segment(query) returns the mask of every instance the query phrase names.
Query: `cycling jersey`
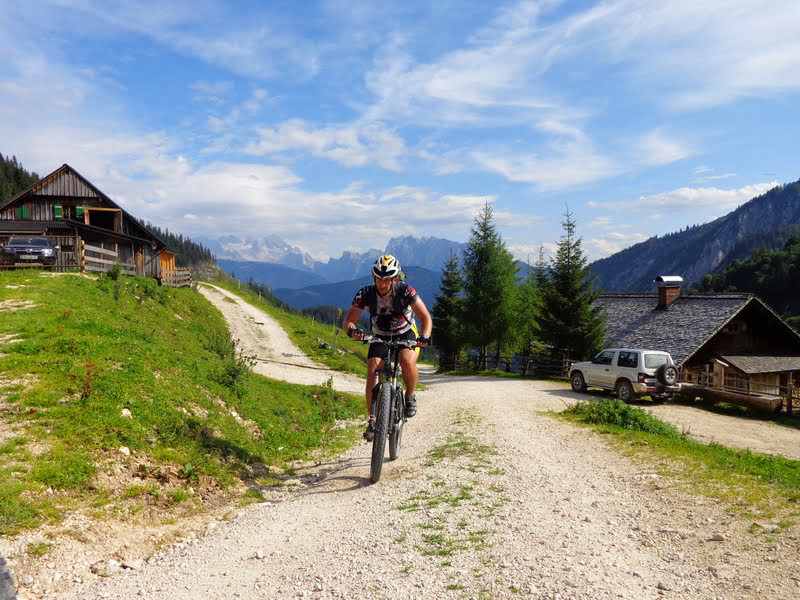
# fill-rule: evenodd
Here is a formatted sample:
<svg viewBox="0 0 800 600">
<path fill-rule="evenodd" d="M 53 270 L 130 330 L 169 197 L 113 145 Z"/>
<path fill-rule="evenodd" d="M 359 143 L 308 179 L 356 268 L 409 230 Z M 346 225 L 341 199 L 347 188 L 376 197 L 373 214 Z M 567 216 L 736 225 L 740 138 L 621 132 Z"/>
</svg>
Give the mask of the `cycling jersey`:
<svg viewBox="0 0 800 600">
<path fill-rule="evenodd" d="M 388 299 L 384 299 L 377 293 L 377 289 L 374 284 L 366 286 L 360 289 L 355 296 L 352 303 L 356 307 L 369 310 L 371 319 L 372 332 L 377 335 L 395 335 L 406 332 L 411 328 L 414 321 L 412 305 L 418 297 L 417 291 L 410 285 L 404 282 L 398 282 L 394 285 L 392 294 Z"/>
</svg>

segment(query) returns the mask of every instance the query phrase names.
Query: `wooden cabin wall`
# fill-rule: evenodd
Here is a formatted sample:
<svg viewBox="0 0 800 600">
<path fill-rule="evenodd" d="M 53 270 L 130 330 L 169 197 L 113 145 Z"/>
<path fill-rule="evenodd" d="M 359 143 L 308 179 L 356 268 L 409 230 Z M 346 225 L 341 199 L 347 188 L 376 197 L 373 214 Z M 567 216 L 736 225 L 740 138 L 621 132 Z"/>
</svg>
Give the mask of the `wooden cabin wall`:
<svg viewBox="0 0 800 600">
<path fill-rule="evenodd" d="M 144 276 L 159 277 L 160 275 L 160 253 L 154 250 L 149 246 L 144 246 L 142 247 L 144 267 Z"/>
<path fill-rule="evenodd" d="M 15 203 L 0 211 L 0 220 L 46 221 L 51 221 L 55 220 L 54 206 L 61 205 L 64 211 L 62 217 L 65 218 L 75 219 L 75 207 L 80 206 L 87 208 L 100 207 L 101 204 L 99 198 L 88 198 L 80 199 L 60 197 L 39 197 Z M 17 219 L 16 214 L 16 208 L 21 205 L 27 205 L 29 208 L 30 219 Z"/>
</svg>

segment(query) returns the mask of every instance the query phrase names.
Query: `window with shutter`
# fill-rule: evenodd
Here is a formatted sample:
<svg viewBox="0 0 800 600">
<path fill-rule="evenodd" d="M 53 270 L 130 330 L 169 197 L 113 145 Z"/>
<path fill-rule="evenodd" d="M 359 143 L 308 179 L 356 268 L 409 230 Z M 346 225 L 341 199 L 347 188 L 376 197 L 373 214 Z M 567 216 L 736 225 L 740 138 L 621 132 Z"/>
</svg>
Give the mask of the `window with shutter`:
<svg viewBox="0 0 800 600">
<path fill-rule="evenodd" d="M 83 219 L 84 217 L 84 207 L 82 206 L 76 206 L 75 209 L 75 218 L 78 219 Z"/>
<path fill-rule="evenodd" d="M 30 219 L 30 205 L 24 204 L 16 207 L 16 219 Z"/>
<path fill-rule="evenodd" d="M 63 213 L 62 206 L 60 205 L 54 205 L 53 207 L 54 215 L 54 219 L 59 220 L 63 218 Z"/>
</svg>

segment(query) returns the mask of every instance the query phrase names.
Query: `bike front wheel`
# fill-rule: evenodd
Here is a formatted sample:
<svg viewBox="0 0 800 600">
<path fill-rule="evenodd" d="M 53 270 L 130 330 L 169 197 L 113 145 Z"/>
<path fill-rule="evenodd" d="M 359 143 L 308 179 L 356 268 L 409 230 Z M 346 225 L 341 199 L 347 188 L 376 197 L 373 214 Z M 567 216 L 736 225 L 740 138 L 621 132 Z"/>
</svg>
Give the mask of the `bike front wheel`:
<svg viewBox="0 0 800 600">
<path fill-rule="evenodd" d="M 0 554 L 0 600 L 15 600 L 16 596 L 15 595 L 10 572 L 8 570 L 6 562 L 3 556 Z"/>
<path fill-rule="evenodd" d="M 385 443 L 387 438 L 392 399 L 392 390 L 391 386 L 387 381 L 380 385 L 380 390 L 378 394 L 378 409 L 375 418 L 375 429 L 373 443 L 371 460 L 370 481 L 376 483 L 380 480 L 385 450 Z"/>
<path fill-rule="evenodd" d="M 399 455 L 402 443 L 402 437 L 405 420 L 405 406 L 403 400 L 404 396 L 401 386 L 395 390 L 395 397 L 394 410 L 392 416 L 392 430 L 389 436 L 389 450 L 390 460 L 396 460 Z"/>
</svg>

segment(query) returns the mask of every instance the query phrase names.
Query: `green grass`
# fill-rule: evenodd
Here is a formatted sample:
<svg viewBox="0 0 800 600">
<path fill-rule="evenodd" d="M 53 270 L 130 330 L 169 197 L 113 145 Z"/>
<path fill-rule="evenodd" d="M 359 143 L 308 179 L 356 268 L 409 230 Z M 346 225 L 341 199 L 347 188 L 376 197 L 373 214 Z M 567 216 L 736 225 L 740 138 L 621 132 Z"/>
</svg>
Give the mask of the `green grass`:
<svg viewBox="0 0 800 600">
<path fill-rule="evenodd" d="M 782 457 L 729 448 L 714 443 L 706 444 L 691 439 L 682 433 L 643 410 L 626 404 L 616 399 L 604 399 L 597 402 L 580 402 L 563 413 L 552 413 L 557 417 L 581 424 L 590 425 L 602 433 L 612 435 L 634 454 L 659 462 L 664 472 L 707 495 L 727 502 L 730 510 L 748 515 L 776 515 L 786 511 L 793 515 L 800 515 L 800 462 Z"/>
<path fill-rule="evenodd" d="M 146 489 L 159 490 L 168 481 L 167 468 L 187 485 L 213 489 L 250 478 L 250 464 L 259 463 L 279 465 L 351 444 L 352 431 L 332 429 L 337 420 L 361 417 L 362 399 L 321 386 L 298 386 L 255 376 L 229 336 L 221 315 L 197 291 L 156 287 L 154 280 L 126 277 L 89 279 L 72 275 L 45 278 L 37 271 L 0 272 L 0 299 L 31 300 L 35 307 L 0 314 L 0 335 L 11 334 L 21 341 L 0 348 L 0 396 L 13 410 L 0 413 L 0 427 L 15 433 L 0 446 L 0 536 L 59 519 L 78 502 L 88 506 L 107 502 L 132 501 Z M 109 463 L 127 461 L 138 467 L 137 476 L 112 491 L 97 487 L 97 474 L 106 471 Z M 129 459 L 118 454 L 122 445 L 132 450 Z M 173 502 L 183 502 L 182 497 L 158 493 Z M 121 415 L 128 408 L 133 418 Z"/>
<path fill-rule="evenodd" d="M 28 544 L 26 548 L 26 553 L 30 556 L 38 558 L 44 556 L 50 549 L 51 545 L 45 542 L 33 542 Z"/>
</svg>

